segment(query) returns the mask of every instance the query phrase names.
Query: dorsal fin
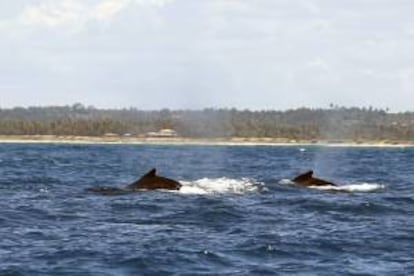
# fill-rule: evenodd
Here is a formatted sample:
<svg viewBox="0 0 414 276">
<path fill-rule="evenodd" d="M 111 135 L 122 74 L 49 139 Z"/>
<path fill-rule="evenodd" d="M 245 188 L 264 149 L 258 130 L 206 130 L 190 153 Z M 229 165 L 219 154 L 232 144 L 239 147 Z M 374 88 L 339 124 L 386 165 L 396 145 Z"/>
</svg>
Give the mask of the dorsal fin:
<svg viewBox="0 0 414 276">
<path fill-rule="evenodd" d="M 153 168 L 134 182 L 127 186 L 127 187 L 132 188 L 133 188 L 139 185 L 142 181 L 148 177 L 155 177 L 156 175 L 156 170 L 157 169 Z"/>
<path fill-rule="evenodd" d="M 301 175 L 304 176 L 302 177 L 311 178 L 313 175 L 313 170 L 310 170 L 308 171 Z"/>
<path fill-rule="evenodd" d="M 156 176 L 156 168 L 154 168 L 152 169 L 146 173 L 143 177 L 152 177 Z"/>
<path fill-rule="evenodd" d="M 293 181 L 298 181 L 307 179 L 312 178 L 313 174 L 313 170 L 310 170 L 300 175 L 293 179 Z"/>
</svg>

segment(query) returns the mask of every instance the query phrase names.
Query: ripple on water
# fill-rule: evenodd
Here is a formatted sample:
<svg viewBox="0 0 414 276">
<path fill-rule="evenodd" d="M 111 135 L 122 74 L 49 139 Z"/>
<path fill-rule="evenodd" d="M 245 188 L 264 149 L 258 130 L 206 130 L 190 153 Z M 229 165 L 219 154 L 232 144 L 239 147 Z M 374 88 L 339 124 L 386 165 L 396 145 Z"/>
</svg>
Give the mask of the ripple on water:
<svg viewBox="0 0 414 276">
<path fill-rule="evenodd" d="M 0 145 L 1 163 L 0 170 L 0 275 L 143 275 L 259 275 L 292 274 L 311 275 L 315 274 L 336 275 L 358 274 L 377 275 L 414 275 L 412 261 L 414 224 L 411 218 L 414 210 L 413 191 L 408 179 L 414 179 L 414 173 L 407 164 L 414 163 L 414 151 L 397 152 L 374 149 L 325 149 L 331 165 L 342 169 L 329 172 L 333 179 L 349 179 L 351 183 L 386 183 L 386 187 L 368 192 L 364 191 L 342 193 L 297 187 L 280 181 L 308 168 L 315 168 L 315 156 L 324 156 L 319 147 L 307 147 L 304 153 L 294 147 L 216 147 L 126 146 Z M 154 165 L 169 177 L 182 180 L 186 190 L 176 192 L 156 191 L 108 197 L 83 192 L 86 188 L 106 183 L 115 185 L 127 183 Z M 378 169 L 386 171 L 391 173 L 378 173 Z M 398 173 L 399 182 L 394 176 Z"/>
</svg>

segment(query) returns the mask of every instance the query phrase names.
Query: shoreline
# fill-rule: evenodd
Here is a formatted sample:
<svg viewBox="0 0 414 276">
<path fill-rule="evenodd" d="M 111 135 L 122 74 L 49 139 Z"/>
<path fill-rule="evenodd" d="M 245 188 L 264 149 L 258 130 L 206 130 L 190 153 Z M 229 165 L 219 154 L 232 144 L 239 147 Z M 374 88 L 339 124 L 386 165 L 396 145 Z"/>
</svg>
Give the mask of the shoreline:
<svg viewBox="0 0 414 276">
<path fill-rule="evenodd" d="M 103 136 L 99 137 L 83 136 L 65 136 L 43 135 L 23 135 L 19 136 L 16 135 L 12 136 L 0 136 L 0 144 L 10 144 L 14 143 L 19 144 L 84 144 L 109 144 L 132 145 L 190 145 L 223 146 L 314 146 L 337 147 L 385 147 L 389 148 L 414 147 L 414 141 L 372 141 L 368 140 L 360 141 L 338 140 L 333 141 L 325 140 L 295 140 L 283 138 L 241 138 L 237 137 L 225 138 L 199 138 L 167 137 L 160 138 L 152 137 L 107 137 Z"/>
</svg>

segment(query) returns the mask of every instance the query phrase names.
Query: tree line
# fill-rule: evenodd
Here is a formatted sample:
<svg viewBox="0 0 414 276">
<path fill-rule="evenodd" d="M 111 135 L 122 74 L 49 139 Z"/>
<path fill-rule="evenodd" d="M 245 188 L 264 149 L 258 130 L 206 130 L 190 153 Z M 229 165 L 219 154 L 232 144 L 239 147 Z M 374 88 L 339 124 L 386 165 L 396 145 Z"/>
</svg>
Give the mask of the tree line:
<svg viewBox="0 0 414 276">
<path fill-rule="evenodd" d="M 77 103 L 70 106 L 37 107 L 0 109 L 0 135 L 63 135 L 86 136 L 102 136 L 108 133 L 123 135 L 142 136 L 149 132 L 167 128 L 175 130 L 179 136 L 192 138 L 263 137 L 282 138 L 300 140 L 336 139 L 359 140 L 414 140 L 414 112 L 391 113 L 386 110 L 369 108 L 331 106 L 325 109 L 302 108 L 284 111 L 268 110 L 257 111 L 230 109 L 176 110 L 165 109 L 154 111 L 139 110 L 135 108 L 123 109 L 99 109 Z"/>
</svg>

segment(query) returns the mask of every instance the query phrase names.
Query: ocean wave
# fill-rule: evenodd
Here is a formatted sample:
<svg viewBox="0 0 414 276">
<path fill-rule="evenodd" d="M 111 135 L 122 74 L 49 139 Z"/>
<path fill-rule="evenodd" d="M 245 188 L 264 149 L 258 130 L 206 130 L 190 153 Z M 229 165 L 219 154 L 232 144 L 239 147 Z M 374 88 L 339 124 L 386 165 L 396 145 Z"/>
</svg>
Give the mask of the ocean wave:
<svg viewBox="0 0 414 276">
<path fill-rule="evenodd" d="M 219 178 L 204 178 L 193 181 L 181 181 L 182 186 L 178 192 L 184 194 L 212 194 L 216 193 L 223 194 L 227 193 L 238 194 L 242 194 L 251 192 L 255 192 L 259 191 L 263 184 L 254 180 L 247 178 L 235 179 L 224 177 Z"/>
</svg>

